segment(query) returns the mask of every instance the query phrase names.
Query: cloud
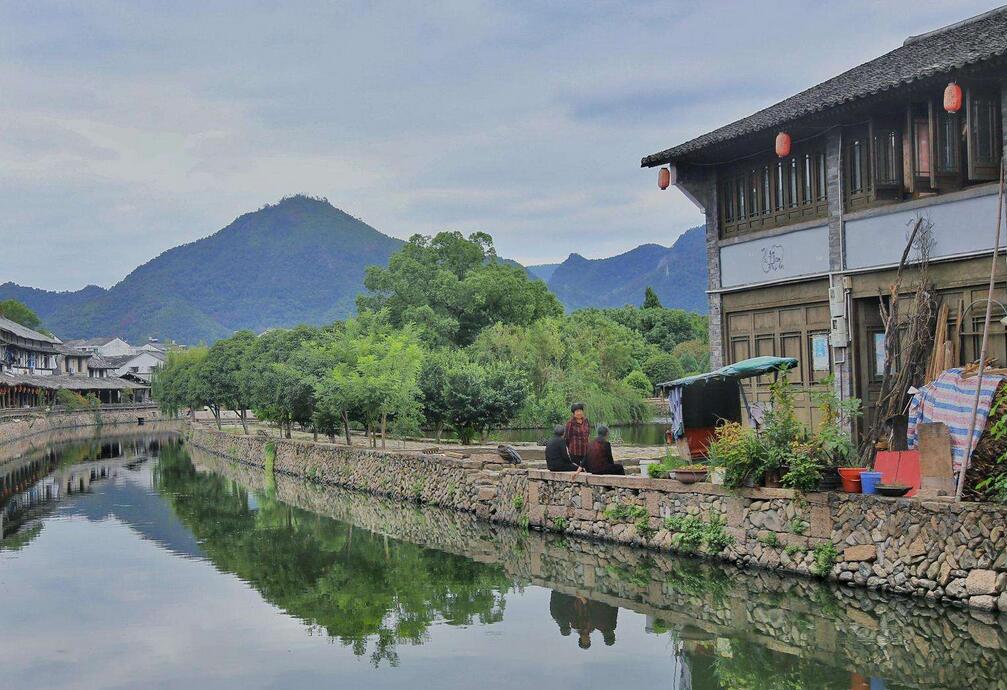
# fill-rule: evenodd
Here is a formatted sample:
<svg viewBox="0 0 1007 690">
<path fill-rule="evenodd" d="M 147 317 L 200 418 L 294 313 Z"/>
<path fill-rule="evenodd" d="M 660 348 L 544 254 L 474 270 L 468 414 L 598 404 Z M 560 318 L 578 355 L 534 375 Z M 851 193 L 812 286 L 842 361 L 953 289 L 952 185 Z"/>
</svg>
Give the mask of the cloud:
<svg viewBox="0 0 1007 690">
<path fill-rule="evenodd" d="M 430 3 L 375 2 L 317 3 L 148 3 L 70 2 L 44 8 L 33 3 L 0 4 L 0 235 L 48 248 L 47 252 L 0 251 L 0 279 L 59 289 L 113 284 L 135 266 L 172 246 L 210 234 L 243 213 L 298 191 L 322 196 L 385 232 L 401 237 L 451 228 L 492 232 L 501 254 L 532 262 L 561 259 L 574 250 L 591 257 L 624 251 L 644 242 L 671 244 L 680 232 L 703 221 L 698 211 L 678 192 L 658 192 L 653 171 L 639 170 L 640 157 L 724 124 L 898 45 L 904 37 L 986 10 L 979 2 L 935 3 L 748 3 L 650 2 L 535 3 L 460 0 Z M 856 26 L 839 41 L 821 40 L 832 26 Z"/>
</svg>

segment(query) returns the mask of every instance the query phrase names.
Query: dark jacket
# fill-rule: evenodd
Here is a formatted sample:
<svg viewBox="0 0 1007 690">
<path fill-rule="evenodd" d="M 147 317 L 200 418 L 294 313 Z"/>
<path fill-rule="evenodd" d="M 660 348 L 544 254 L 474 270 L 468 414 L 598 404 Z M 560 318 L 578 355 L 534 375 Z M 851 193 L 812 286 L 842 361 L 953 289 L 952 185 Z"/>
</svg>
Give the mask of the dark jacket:
<svg viewBox="0 0 1007 690">
<path fill-rule="evenodd" d="M 571 462 L 565 439 L 560 436 L 553 436 L 547 443 L 545 449 L 545 457 L 548 469 L 552 471 L 563 472 L 572 472 L 579 468 Z"/>
<path fill-rule="evenodd" d="M 606 441 L 597 438 L 589 444 L 585 465 L 586 470 L 593 474 L 625 474 L 623 466 L 614 462 L 610 443 Z"/>
</svg>

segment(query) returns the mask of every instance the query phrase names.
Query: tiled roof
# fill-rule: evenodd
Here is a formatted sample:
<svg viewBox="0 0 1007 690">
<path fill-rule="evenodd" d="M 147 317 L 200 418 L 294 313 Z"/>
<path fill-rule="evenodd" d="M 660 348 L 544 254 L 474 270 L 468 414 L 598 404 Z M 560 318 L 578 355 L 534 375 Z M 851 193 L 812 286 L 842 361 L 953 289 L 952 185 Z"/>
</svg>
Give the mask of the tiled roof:
<svg viewBox="0 0 1007 690">
<path fill-rule="evenodd" d="M 0 316 L 0 331 L 7 331 L 18 337 L 35 340 L 47 343 L 54 344 L 58 342 L 55 338 L 43 334 L 4 317 Z"/>
<path fill-rule="evenodd" d="M 910 37 L 901 47 L 832 78 L 760 111 L 674 147 L 642 158 L 642 167 L 663 165 L 710 146 L 746 135 L 773 128 L 831 108 L 921 80 L 1007 55 L 1007 5 L 967 20 L 922 35 Z"/>
<path fill-rule="evenodd" d="M 17 385 L 28 385 L 51 390 L 65 389 L 90 391 L 95 390 L 120 390 L 142 388 L 148 387 L 143 385 L 117 377 L 99 378 L 95 377 L 62 375 L 38 376 L 0 373 L 0 385 L 12 386 Z"/>
</svg>

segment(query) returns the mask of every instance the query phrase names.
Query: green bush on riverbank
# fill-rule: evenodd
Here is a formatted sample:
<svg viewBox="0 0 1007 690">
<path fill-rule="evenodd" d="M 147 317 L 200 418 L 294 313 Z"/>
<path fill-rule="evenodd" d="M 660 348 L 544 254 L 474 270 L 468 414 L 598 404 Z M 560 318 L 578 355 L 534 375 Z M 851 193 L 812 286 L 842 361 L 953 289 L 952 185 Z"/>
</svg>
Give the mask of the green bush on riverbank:
<svg viewBox="0 0 1007 690">
<path fill-rule="evenodd" d="M 441 233 L 433 238 L 414 236 L 385 268 L 370 268 L 365 283 L 370 292 L 359 299 L 360 316 L 328 326 L 273 330 L 257 335 L 245 330 L 207 347 L 172 354 L 154 381 L 154 395 L 166 413 L 207 406 L 219 421 L 221 410 L 234 409 L 246 424 L 242 410 L 253 409 L 258 418 L 275 423 L 288 434 L 295 424 L 320 434 L 348 436 L 351 427 L 367 429 L 374 438 L 387 432 L 410 433 L 420 428 L 451 429 L 466 441 L 502 425 L 546 426 L 566 419 L 571 401 L 584 401 L 593 423 L 640 422 L 650 415 L 644 401 L 654 376 L 688 373 L 705 365 L 697 355 L 705 350 L 705 318 L 658 307 L 586 310 L 567 315 L 541 281 L 533 280 L 518 268 L 497 260 L 490 237 L 479 233 L 464 239 L 459 233 Z"/>
</svg>

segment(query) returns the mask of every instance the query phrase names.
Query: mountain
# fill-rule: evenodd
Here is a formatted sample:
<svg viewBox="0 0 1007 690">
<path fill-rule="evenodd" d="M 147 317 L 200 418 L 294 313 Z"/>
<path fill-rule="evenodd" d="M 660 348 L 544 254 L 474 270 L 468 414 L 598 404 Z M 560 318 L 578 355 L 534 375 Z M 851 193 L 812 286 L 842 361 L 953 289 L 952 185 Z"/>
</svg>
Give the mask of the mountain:
<svg viewBox="0 0 1007 690">
<path fill-rule="evenodd" d="M 173 338 L 184 343 L 211 342 L 244 327 L 258 332 L 273 327 L 327 323 L 353 313 L 356 294 L 362 290 L 365 267 L 374 264 L 384 265 L 402 243 L 319 199 L 296 195 L 242 216 L 213 235 L 167 251 L 139 267 L 107 291 L 92 285 L 77 292 L 57 293 L 6 283 L 0 287 L 0 299 L 20 299 L 39 314 L 48 328 L 64 339 L 116 334 L 132 342 L 144 342 L 148 337 Z"/>
<path fill-rule="evenodd" d="M 551 263 L 549 264 L 543 264 L 528 266 L 527 265 L 526 270 L 533 278 L 537 278 L 547 283 L 548 283 L 555 270 L 561 264 L 557 263 Z"/>
<path fill-rule="evenodd" d="M 679 308 L 706 314 L 707 261 L 704 226 L 698 226 L 683 233 L 670 248 L 655 244 L 647 244 L 613 257 L 591 260 L 574 253 L 548 273 L 547 284 L 569 310 L 587 307 L 613 307 L 642 304 L 646 287 L 652 287 L 665 307 Z"/>
</svg>

